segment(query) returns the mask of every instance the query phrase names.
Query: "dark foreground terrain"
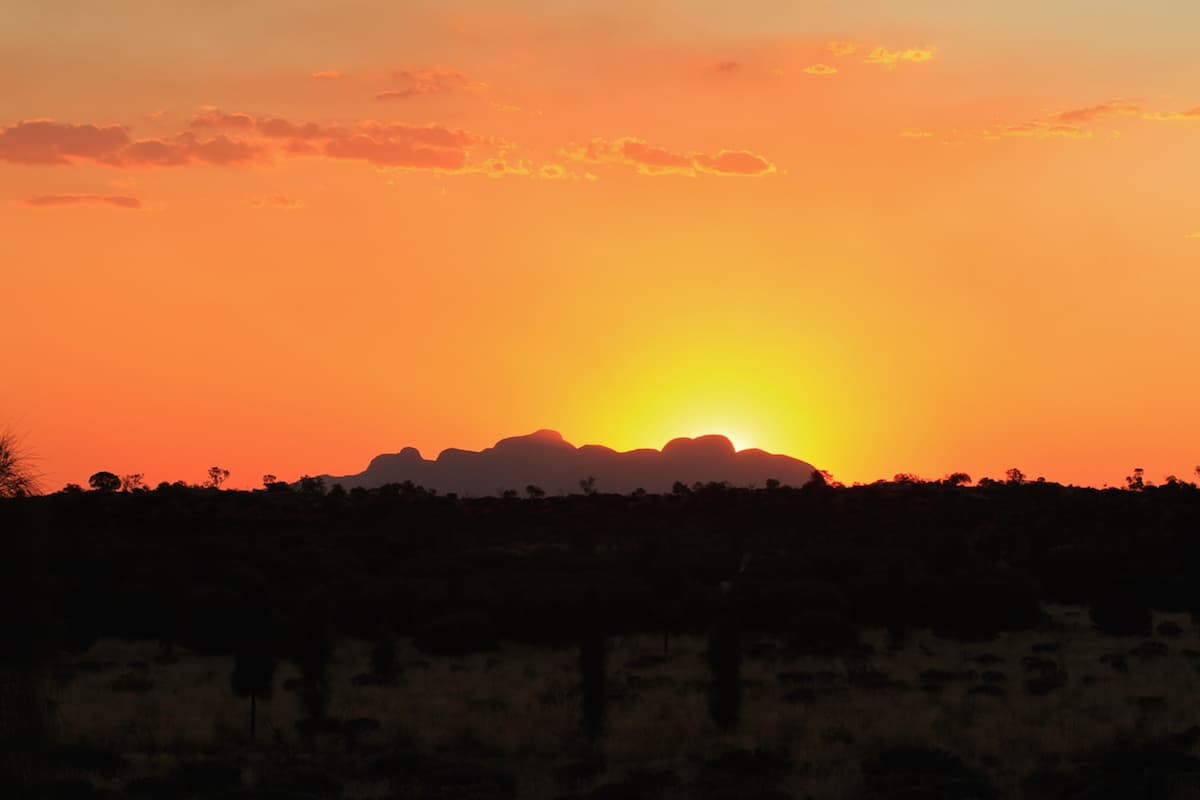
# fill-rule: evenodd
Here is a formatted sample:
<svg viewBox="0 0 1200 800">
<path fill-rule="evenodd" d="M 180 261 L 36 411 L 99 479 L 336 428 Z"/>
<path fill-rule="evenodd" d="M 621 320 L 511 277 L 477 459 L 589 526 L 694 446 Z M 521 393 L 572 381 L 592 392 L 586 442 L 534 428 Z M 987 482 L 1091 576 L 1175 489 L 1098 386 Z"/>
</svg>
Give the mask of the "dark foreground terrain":
<svg viewBox="0 0 1200 800">
<path fill-rule="evenodd" d="M 1193 620 L 1200 603 L 1200 491 L 1186 482 L 1103 491 L 1015 481 L 971 487 L 903 480 L 863 487 L 679 488 L 672 494 L 460 499 L 395 485 L 373 490 L 234 492 L 166 485 L 157 491 L 68 493 L 0 502 L 3 569 L 2 797 L 89 798 L 729 798 L 1200 797 L 1200 641 Z"/>
</svg>

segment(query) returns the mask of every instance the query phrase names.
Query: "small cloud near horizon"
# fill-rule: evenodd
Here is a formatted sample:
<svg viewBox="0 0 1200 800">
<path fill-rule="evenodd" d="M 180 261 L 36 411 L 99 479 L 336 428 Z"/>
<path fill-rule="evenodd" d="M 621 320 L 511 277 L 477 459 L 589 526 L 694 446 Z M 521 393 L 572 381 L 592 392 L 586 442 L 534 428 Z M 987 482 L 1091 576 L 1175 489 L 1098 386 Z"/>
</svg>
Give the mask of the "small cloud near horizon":
<svg viewBox="0 0 1200 800">
<path fill-rule="evenodd" d="M 679 153 L 663 148 L 650 145 L 644 140 L 634 137 L 625 137 L 612 141 L 595 139 L 585 146 L 572 149 L 567 154 L 575 160 L 591 163 L 620 164 L 628 166 L 645 175 L 680 175 L 693 177 L 700 173 L 725 176 L 758 176 L 776 172 L 776 166 L 764 157 L 746 150 L 721 150 L 716 155 Z"/>
<path fill-rule="evenodd" d="M 36 208 L 42 208 L 63 207 L 81 205 L 104 205 L 124 209 L 138 210 L 143 207 L 141 201 L 134 197 L 122 195 L 71 194 L 33 196 L 23 201 L 24 205 Z"/>
<path fill-rule="evenodd" d="M 262 209 L 271 208 L 285 210 L 295 210 L 304 208 L 303 202 L 282 194 L 275 194 L 259 198 L 255 198 L 250 201 L 251 208 Z"/>
<path fill-rule="evenodd" d="M 894 68 L 901 63 L 927 63 L 935 58 L 935 47 L 927 46 L 919 48 L 911 48 L 893 51 L 883 46 L 878 46 L 872 50 L 863 63 L 885 66 L 888 70 Z"/>
</svg>

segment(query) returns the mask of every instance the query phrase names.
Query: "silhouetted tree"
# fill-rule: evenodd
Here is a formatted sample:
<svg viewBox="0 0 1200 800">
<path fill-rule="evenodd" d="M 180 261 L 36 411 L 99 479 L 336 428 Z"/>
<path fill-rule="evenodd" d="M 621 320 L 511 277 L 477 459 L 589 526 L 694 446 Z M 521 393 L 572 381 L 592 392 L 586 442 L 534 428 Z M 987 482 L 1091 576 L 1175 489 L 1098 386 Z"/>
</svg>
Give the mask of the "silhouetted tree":
<svg viewBox="0 0 1200 800">
<path fill-rule="evenodd" d="M 588 477 L 580 480 L 579 483 L 581 489 L 585 495 L 592 495 L 596 493 L 596 487 L 595 489 L 596 482 L 594 476 L 588 476 Z"/>
<path fill-rule="evenodd" d="M 312 495 L 325 495 L 325 483 L 322 477 L 315 477 L 304 475 L 299 480 L 301 493 Z"/>
<path fill-rule="evenodd" d="M 275 664 L 273 645 L 273 629 L 270 611 L 265 592 L 260 589 L 249 591 L 244 598 L 237 624 L 237 637 L 234 668 L 231 677 L 231 687 L 235 694 L 250 701 L 249 727 L 251 740 L 255 739 L 257 702 L 258 698 L 269 699 L 272 692 Z"/>
<path fill-rule="evenodd" d="M 582 721 L 585 735 L 593 741 L 602 730 L 604 714 L 607 698 L 606 675 L 606 644 L 603 626 L 596 604 L 594 591 L 589 590 L 585 605 L 579 653 L 579 665 L 581 680 L 582 708 Z"/>
<path fill-rule="evenodd" d="M 1142 491 L 1146 486 L 1144 478 L 1144 469 L 1140 467 L 1133 469 L 1133 474 L 1125 477 L 1127 489 L 1131 491 Z"/>
<path fill-rule="evenodd" d="M 228 469 L 224 469 L 217 466 L 209 467 L 206 480 L 203 485 L 207 488 L 219 489 L 224 482 L 228 479 L 230 472 Z"/>
<path fill-rule="evenodd" d="M 395 678 L 397 673 L 397 662 L 395 650 L 395 635 L 393 626 L 385 619 L 379 626 L 371 655 L 373 676 L 380 681 L 389 682 Z"/>
<path fill-rule="evenodd" d="M 121 486 L 121 480 L 116 474 L 105 471 L 100 471 L 90 476 L 88 482 L 92 489 L 101 492 L 115 492 L 119 490 Z"/>
<path fill-rule="evenodd" d="M 121 491 L 126 492 L 131 492 L 145 488 L 143 473 L 132 473 L 121 476 Z"/>
<path fill-rule="evenodd" d="M 300 656 L 301 684 L 301 700 L 306 710 L 312 718 L 322 718 L 330 698 L 330 689 L 328 679 L 328 667 L 333 655 L 334 639 L 330 610 L 324 598 L 317 596 L 310 601 L 304 612 Z"/>
<path fill-rule="evenodd" d="M 943 479 L 943 484 L 947 486 L 955 487 L 967 485 L 971 483 L 971 476 L 964 472 L 952 472 Z"/>
<path fill-rule="evenodd" d="M 1011 485 L 1022 485 L 1025 481 L 1025 474 L 1019 469 L 1014 467 L 1007 470 L 1006 475 L 1007 483 Z"/>
<path fill-rule="evenodd" d="M 277 476 L 271 473 L 267 473 L 263 475 L 262 481 L 264 488 L 269 490 L 273 484 L 274 484 L 278 481 Z"/>
<path fill-rule="evenodd" d="M 741 633 L 737 618 L 727 613 L 718 618 L 710 633 L 707 653 L 711 676 L 709 699 L 709 708 L 712 719 L 723 730 L 735 729 L 739 719 L 741 696 L 740 670 L 742 657 Z"/>
<path fill-rule="evenodd" d="M 8 431 L 0 432 L 0 498 L 8 498 L 26 496 L 36 494 L 40 491 L 37 478 L 32 466 L 32 458 L 22 446 L 16 435 Z"/>
<path fill-rule="evenodd" d="M 540 499 L 544 498 L 546 493 L 545 490 L 538 486 L 530 484 L 526 486 L 526 494 L 531 499 Z"/>
</svg>

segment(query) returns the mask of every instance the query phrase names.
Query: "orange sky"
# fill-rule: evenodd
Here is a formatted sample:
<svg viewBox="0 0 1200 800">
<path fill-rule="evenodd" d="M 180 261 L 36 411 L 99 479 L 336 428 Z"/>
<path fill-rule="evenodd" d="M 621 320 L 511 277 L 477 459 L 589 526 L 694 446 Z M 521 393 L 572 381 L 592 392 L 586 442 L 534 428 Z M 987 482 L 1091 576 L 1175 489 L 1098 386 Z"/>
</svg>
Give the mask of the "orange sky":
<svg viewBox="0 0 1200 800">
<path fill-rule="evenodd" d="M 234 485 L 255 486 L 261 475 L 359 471 L 373 455 L 414 444 L 430 458 L 446 446 L 481 448 L 504 436 L 552 426 L 572 441 L 633 449 L 707 431 L 808 460 L 850 483 L 896 474 L 999 476 L 1009 466 L 1064 482 L 1118 485 L 1134 466 L 1188 477 L 1200 459 L 1200 330 L 1195 309 L 1200 298 L 1200 58 L 1193 44 L 1200 6 L 1108 0 L 985 3 L 803 2 L 488 2 L 263 0 L 243 3 L 18 1 L 0 28 L 0 336 L 0 423 L 23 433 L 52 489 L 101 469 L 198 482 L 213 463 L 230 469 Z"/>
</svg>

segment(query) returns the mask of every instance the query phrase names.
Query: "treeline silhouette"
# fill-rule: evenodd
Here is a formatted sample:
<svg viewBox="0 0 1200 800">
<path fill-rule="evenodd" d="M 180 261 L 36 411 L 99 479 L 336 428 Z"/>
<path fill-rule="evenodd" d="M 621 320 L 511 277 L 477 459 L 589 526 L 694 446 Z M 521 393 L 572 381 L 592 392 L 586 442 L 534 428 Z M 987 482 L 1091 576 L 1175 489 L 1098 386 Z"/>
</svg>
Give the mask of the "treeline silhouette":
<svg viewBox="0 0 1200 800">
<path fill-rule="evenodd" d="M 235 652 L 248 591 L 269 599 L 275 618 L 275 645 L 282 656 L 302 656 L 304 620 L 320 597 L 332 636 L 376 637 L 383 627 L 431 652 L 460 653 L 489 648 L 499 639 L 548 644 L 572 643 L 586 609 L 602 616 L 610 633 L 661 632 L 707 633 L 719 615 L 735 614 L 746 631 L 785 634 L 798 650 L 821 653 L 854 646 L 857 625 L 884 625 L 898 642 L 913 628 L 931 628 L 937 635 L 974 640 L 1039 624 L 1042 602 L 1090 603 L 1097 626 L 1129 633 L 1149 626 L 1149 610 L 1200 610 L 1200 492 L 1190 483 L 1103 490 L 1013 480 L 976 486 L 906 480 L 842 488 L 819 479 L 801 488 L 734 489 L 718 484 L 682 488 L 667 496 L 590 494 L 469 499 L 436 495 L 411 485 L 325 491 L 323 487 L 246 492 L 163 484 L 158 490 L 70 492 L 0 501 L 5 547 L 37 551 L 32 570 L 59 646 L 79 650 L 102 636 L 156 639 L 204 652 Z"/>
</svg>

